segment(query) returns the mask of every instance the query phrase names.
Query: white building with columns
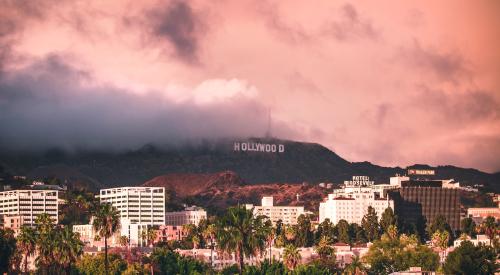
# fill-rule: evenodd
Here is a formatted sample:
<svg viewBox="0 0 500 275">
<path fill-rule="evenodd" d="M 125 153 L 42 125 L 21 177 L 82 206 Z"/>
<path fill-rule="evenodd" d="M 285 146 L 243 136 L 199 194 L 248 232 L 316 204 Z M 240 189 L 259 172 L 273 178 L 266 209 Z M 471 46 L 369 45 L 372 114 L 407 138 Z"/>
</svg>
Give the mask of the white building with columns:
<svg viewBox="0 0 500 275">
<path fill-rule="evenodd" d="M 374 208 L 380 220 L 382 214 L 386 208 L 390 207 L 394 210 L 394 201 L 380 195 L 384 194 L 373 188 L 372 187 L 373 183 L 367 176 L 354 176 L 353 180 L 344 182 L 343 188 L 335 190 L 334 193 L 328 195 L 328 196 L 324 201 L 320 203 L 319 210 L 319 223 L 323 222 L 325 219 L 329 219 L 332 223 L 336 224 L 343 219 L 350 223 L 354 223 L 361 224 L 362 218 L 367 212 L 368 207 L 370 206 Z"/>
</svg>

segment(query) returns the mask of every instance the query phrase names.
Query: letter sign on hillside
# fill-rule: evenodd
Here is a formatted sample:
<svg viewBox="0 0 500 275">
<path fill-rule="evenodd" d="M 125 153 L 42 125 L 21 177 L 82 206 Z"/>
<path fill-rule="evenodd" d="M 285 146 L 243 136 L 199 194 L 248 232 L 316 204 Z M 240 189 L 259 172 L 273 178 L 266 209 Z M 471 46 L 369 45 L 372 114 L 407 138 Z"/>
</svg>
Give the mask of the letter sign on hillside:
<svg viewBox="0 0 500 275">
<path fill-rule="evenodd" d="M 244 142 L 234 142 L 233 149 L 233 151 L 252 152 L 278 153 L 283 153 L 285 150 L 285 146 L 282 144 L 268 144 L 264 143 Z"/>
</svg>

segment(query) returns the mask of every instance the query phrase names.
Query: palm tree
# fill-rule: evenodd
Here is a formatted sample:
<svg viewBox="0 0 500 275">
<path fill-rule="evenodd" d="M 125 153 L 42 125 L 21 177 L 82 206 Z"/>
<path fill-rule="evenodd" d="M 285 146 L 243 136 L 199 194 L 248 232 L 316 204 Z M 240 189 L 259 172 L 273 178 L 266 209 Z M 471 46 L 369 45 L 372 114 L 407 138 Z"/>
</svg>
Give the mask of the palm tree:
<svg viewBox="0 0 500 275">
<path fill-rule="evenodd" d="M 328 236 L 324 235 L 326 236 L 322 236 L 318 244 L 315 248 L 316 251 L 320 257 L 321 260 L 324 260 L 330 257 L 334 254 L 334 249 L 331 244 L 333 244 L 332 243 L 331 239 Z"/>
<path fill-rule="evenodd" d="M 54 229 L 53 221 L 50 216 L 46 213 L 42 213 L 36 217 L 35 222 L 38 235 L 36 247 L 37 247 L 38 256 L 36 260 L 37 265 L 40 266 L 42 274 L 48 274 L 50 267 L 54 266 L 55 260 L 53 251 L 55 246 L 57 242 L 57 235 Z"/>
<path fill-rule="evenodd" d="M 480 230 L 490 238 L 492 241 L 497 233 L 497 225 L 494 217 L 490 216 L 489 216 L 481 223 L 480 228 Z"/>
<path fill-rule="evenodd" d="M 366 274 L 366 269 L 359 257 L 360 256 L 355 256 L 352 260 L 352 262 L 344 269 L 343 274 L 348 275 L 359 275 Z"/>
<path fill-rule="evenodd" d="M 120 214 L 111 204 L 105 203 L 98 206 L 95 213 L 94 212 L 93 228 L 98 234 L 100 237 L 104 238 L 105 252 L 105 274 L 108 274 L 109 270 L 108 255 L 108 250 L 107 239 L 111 237 L 120 227 Z"/>
<path fill-rule="evenodd" d="M 235 253 L 238 260 L 239 268 L 239 273 L 242 274 L 245 256 L 254 256 L 258 252 L 263 251 L 266 247 L 265 243 L 266 239 L 265 231 L 263 227 L 267 226 L 263 223 L 263 216 L 253 217 L 253 211 L 245 208 L 244 206 L 230 207 L 225 215 L 218 220 L 217 227 L 218 246 L 221 251 L 231 253 Z"/>
<path fill-rule="evenodd" d="M 146 239 L 148 243 L 151 247 L 154 247 L 155 242 L 157 235 L 157 230 L 156 230 L 152 227 L 151 227 L 147 229 L 146 234 Z"/>
<path fill-rule="evenodd" d="M 32 227 L 24 226 L 21 229 L 19 236 L 17 238 L 17 245 L 21 252 L 25 255 L 23 264 L 24 272 L 28 273 L 28 261 L 27 261 L 29 256 L 33 256 L 35 252 L 37 240 L 36 232 Z"/>
<path fill-rule="evenodd" d="M 63 230 L 59 231 L 54 253 L 56 255 L 58 263 L 61 264 L 66 271 L 66 275 L 71 273 L 71 267 L 83 253 L 83 242 L 79 239 L 79 235 L 74 233 L 69 227 L 65 227 Z"/>
<path fill-rule="evenodd" d="M 211 251 L 210 258 L 210 266 L 213 267 L 213 258 L 214 242 L 216 231 L 216 226 L 213 224 L 209 224 L 203 232 L 203 236 L 207 242 L 210 241 L 210 247 Z"/>
<path fill-rule="evenodd" d="M 285 229 L 285 236 L 288 241 L 293 241 L 296 237 L 296 231 L 295 227 L 291 226 L 287 226 Z"/>
<path fill-rule="evenodd" d="M 440 252 L 440 256 L 441 260 L 443 259 L 443 255 L 441 255 L 444 250 L 448 247 L 449 237 L 450 237 L 448 231 L 437 230 L 432 236 L 431 241 L 433 246 L 437 248 Z"/>
<path fill-rule="evenodd" d="M 283 255 L 283 260 L 288 269 L 293 270 L 297 266 L 301 259 L 301 256 L 298 249 L 293 245 L 287 245 L 284 250 Z"/>
</svg>

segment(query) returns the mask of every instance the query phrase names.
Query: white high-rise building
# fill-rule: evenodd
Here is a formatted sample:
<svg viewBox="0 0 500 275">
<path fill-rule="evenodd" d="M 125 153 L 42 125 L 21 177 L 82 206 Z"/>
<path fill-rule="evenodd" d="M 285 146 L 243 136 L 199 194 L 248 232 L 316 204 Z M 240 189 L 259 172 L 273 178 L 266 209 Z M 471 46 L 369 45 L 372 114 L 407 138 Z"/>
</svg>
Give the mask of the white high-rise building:
<svg viewBox="0 0 500 275">
<path fill-rule="evenodd" d="M 37 216 L 43 213 L 47 213 L 57 225 L 59 221 L 58 217 L 59 209 L 59 191 L 55 190 L 13 190 L 9 191 L 0 192 L 0 215 L 7 216 L 19 216 L 22 225 L 34 225 Z"/>
<path fill-rule="evenodd" d="M 165 224 L 165 187 L 121 187 L 117 188 L 101 189 L 99 197 L 101 203 L 111 203 L 120 213 L 121 220 L 126 219 L 128 224 L 161 225 Z"/>
<path fill-rule="evenodd" d="M 302 206 L 274 206 L 273 197 L 263 197 L 261 201 L 261 206 L 255 206 L 251 204 L 247 204 L 246 207 L 248 210 L 253 208 L 253 212 L 256 216 L 260 215 L 264 215 L 268 217 L 274 226 L 278 220 L 281 220 L 283 224 L 292 225 L 297 224 L 297 220 L 300 215 L 305 214 L 304 207 Z"/>
<path fill-rule="evenodd" d="M 165 216 L 165 225 L 180 226 L 188 224 L 193 224 L 198 225 L 200 221 L 207 218 L 207 213 L 202 207 L 190 206 L 192 207 L 187 207 L 182 211 L 171 212 L 167 212 Z"/>
<path fill-rule="evenodd" d="M 394 201 L 389 199 L 388 197 L 381 197 L 381 192 L 371 186 L 376 186 L 366 177 L 355 176 L 352 181 L 346 181 L 342 189 L 335 190 L 333 194 L 329 194 L 327 198 L 322 202 L 320 203 L 319 212 L 319 222 L 323 222 L 327 218 L 334 224 L 338 223 L 342 219 L 343 219 L 350 223 L 354 223 L 361 224 L 362 218 L 367 212 L 368 206 L 374 207 L 379 219 L 386 208 L 390 207 L 394 210 Z"/>
</svg>

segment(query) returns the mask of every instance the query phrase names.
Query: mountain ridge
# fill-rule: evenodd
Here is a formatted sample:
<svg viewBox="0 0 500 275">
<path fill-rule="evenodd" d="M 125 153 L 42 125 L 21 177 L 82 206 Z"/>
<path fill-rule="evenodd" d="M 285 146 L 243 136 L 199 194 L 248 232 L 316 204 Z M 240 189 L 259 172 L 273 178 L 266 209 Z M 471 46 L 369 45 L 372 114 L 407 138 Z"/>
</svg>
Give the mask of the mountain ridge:
<svg viewBox="0 0 500 275">
<path fill-rule="evenodd" d="M 321 144 L 266 138 L 249 138 L 238 140 L 229 139 L 213 142 L 203 141 L 182 146 L 160 146 L 148 144 L 136 150 L 130 150 L 123 152 L 106 152 L 94 150 L 81 150 L 77 152 L 67 152 L 63 150 L 49 150 L 41 154 L 29 153 L 18 154 L 14 153 L 0 153 L 0 165 L 9 173 L 15 175 L 26 175 L 30 178 L 38 178 L 46 176 L 53 176 L 69 181 L 90 181 L 93 188 L 139 185 L 158 176 L 175 173 L 218 173 L 222 171 L 233 171 L 241 177 L 246 184 L 258 184 L 285 182 L 295 183 L 342 182 L 349 179 L 354 175 L 368 175 L 377 183 L 387 183 L 390 176 L 397 174 L 405 174 L 407 168 L 430 168 L 435 169 L 439 178 L 453 178 L 466 184 L 484 184 L 490 190 L 499 191 L 500 173 L 491 174 L 471 168 L 462 168 L 449 165 L 433 167 L 423 164 L 415 164 L 406 168 L 396 167 L 385 167 L 367 162 L 349 162 Z M 234 142 L 248 142 L 284 145 L 284 153 L 238 151 L 234 151 Z"/>
</svg>

